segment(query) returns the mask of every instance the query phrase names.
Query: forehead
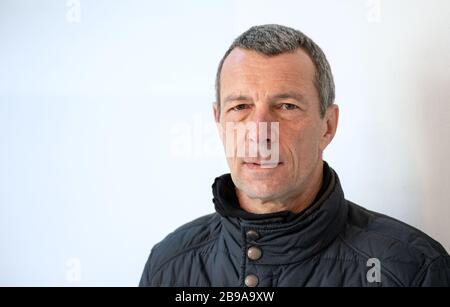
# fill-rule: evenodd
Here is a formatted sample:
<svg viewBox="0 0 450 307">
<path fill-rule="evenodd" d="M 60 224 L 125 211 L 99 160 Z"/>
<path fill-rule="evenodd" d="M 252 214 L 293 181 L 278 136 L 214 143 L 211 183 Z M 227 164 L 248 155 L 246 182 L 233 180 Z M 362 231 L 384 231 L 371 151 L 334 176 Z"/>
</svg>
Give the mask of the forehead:
<svg viewBox="0 0 450 307">
<path fill-rule="evenodd" d="M 234 48 L 225 60 L 223 64 L 221 75 L 221 94 L 230 92 L 261 91 L 270 92 L 284 90 L 301 90 L 305 92 L 311 91 L 315 91 L 314 85 L 315 69 L 313 62 L 307 53 L 301 49 L 273 56 L 268 56 L 252 50 L 248 50 L 240 48 Z"/>
</svg>

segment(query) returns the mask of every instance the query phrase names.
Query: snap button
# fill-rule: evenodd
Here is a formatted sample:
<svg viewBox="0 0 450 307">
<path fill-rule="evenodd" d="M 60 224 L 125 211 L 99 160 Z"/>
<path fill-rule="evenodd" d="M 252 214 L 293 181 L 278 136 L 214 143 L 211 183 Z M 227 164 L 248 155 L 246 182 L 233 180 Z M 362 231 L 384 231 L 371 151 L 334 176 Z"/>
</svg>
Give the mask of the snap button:
<svg viewBox="0 0 450 307">
<path fill-rule="evenodd" d="M 256 287 L 258 283 L 258 277 L 252 274 L 248 274 L 250 275 L 247 275 L 244 282 L 247 287 Z"/>
<path fill-rule="evenodd" d="M 259 239 L 259 234 L 254 230 L 248 230 L 246 233 L 246 237 L 248 241 L 257 241 L 255 240 Z"/>
<path fill-rule="evenodd" d="M 247 253 L 248 258 L 255 261 L 256 260 L 260 259 L 262 255 L 262 253 L 261 249 L 255 246 L 252 246 L 248 248 Z"/>
</svg>

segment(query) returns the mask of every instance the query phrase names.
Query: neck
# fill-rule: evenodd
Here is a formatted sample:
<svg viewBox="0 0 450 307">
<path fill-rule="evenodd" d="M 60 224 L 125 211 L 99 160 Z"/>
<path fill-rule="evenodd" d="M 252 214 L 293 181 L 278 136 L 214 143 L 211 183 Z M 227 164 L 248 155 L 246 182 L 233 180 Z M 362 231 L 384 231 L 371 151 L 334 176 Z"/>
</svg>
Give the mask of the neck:
<svg viewBox="0 0 450 307">
<path fill-rule="evenodd" d="M 323 161 L 320 159 L 308 178 L 305 181 L 301 187 L 300 187 L 293 193 L 282 198 L 268 200 L 255 198 L 250 198 L 241 191 L 236 188 L 236 194 L 242 209 L 250 213 L 261 214 L 273 213 L 283 211 L 289 211 L 294 213 L 298 213 L 306 209 L 312 204 L 322 185 L 323 177 Z"/>
</svg>

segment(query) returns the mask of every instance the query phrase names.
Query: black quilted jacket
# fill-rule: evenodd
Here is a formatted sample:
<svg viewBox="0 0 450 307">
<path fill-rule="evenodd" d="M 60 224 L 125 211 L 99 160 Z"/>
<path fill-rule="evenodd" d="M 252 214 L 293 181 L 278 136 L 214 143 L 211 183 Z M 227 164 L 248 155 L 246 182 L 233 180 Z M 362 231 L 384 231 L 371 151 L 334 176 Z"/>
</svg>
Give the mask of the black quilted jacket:
<svg viewBox="0 0 450 307">
<path fill-rule="evenodd" d="M 140 281 L 140 286 L 228 286 L 232 287 L 335 286 L 450 286 L 450 256 L 440 244 L 419 230 L 387 216 L 367 210 L 345 199 L 336 173 L 324 162 L 324 183 L 313 205 L 299 215 L 288 212 L 259 215 L 244 212 L 239 206 L 230 174 L 216 178 L 213 190 L 216 213 L 201 217 L 179 228 L 153 247 Z"/>
</svg>

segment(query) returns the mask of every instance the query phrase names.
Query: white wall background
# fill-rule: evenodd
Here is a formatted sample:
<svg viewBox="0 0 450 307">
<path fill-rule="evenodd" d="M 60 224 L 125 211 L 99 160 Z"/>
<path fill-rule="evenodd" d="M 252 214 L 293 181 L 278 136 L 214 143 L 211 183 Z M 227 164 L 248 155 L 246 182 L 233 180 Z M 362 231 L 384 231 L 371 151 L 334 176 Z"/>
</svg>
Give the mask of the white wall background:
<svg viewBox="0 0 450 307">
<path fill-rule="evenodd" d="M 215 72 L 218 62 L 233 38 L 254 24 L 281 23 L 304 31 L 324 49 L 333 68 L 341 114 L 338 134 L 326 153 L 326 159 L 337 170 L 348 198 L 372 210 L 383 212 L 422 229 L 450 250 L 450 93 L 450 1 L 421 1 L 350 0 L 340 1 L 98 1 L 90 0 L 48 1 L 0 0 L 0 285 L 137 285 L 150 248 L 178 226 L 213 210 L 210 187 L 215 177 L 227 171 L 211 116 Z"/>
</svg>

